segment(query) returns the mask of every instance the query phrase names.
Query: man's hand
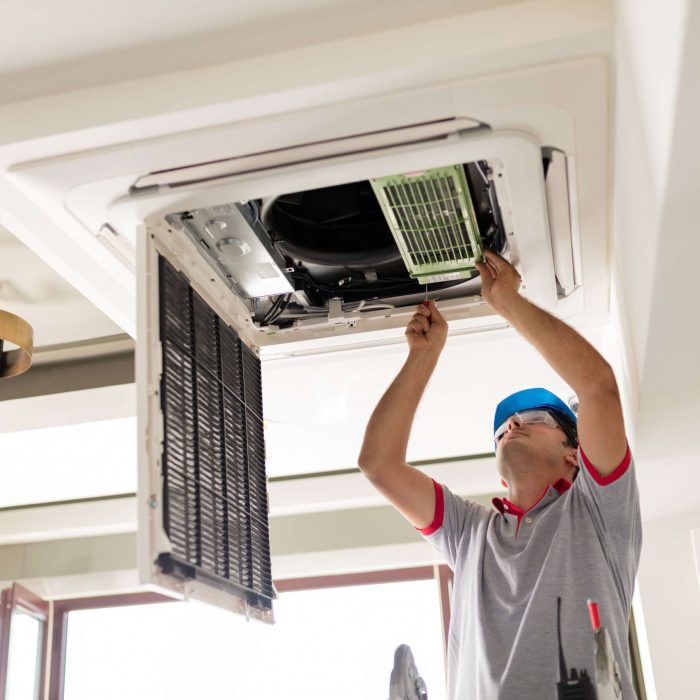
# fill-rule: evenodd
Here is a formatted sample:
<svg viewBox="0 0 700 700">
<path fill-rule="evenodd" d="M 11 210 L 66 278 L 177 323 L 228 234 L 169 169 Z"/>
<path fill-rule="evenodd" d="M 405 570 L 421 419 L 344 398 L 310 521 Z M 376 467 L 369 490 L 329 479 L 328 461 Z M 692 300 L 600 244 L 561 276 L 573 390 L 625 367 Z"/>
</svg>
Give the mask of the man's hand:
<svg viewBox="0 0 700 700">
<path fill-rule="evenodd" d="M 435 302 L 431 301 L 426 304 L 420 304 L 407 326 L 405 333 L 410 351 L 428 351 L 434 353 L 436 357 L 441 353 L 446 341 L 448 330 L 448 324 L 439 311 Z"/>
<path fill-rule="evenodd" d="M 502 257 L 489 249 L 485 249 L 486 262 L 475 264 L 481 275 L 482 287 L 482 295 L 484 299 L 496 312 L 500 313 L 507 307 L 509 300 L 518 295 L 518 290 L 521 283 L 521 277 L 515 268 Z"/>
</svg>

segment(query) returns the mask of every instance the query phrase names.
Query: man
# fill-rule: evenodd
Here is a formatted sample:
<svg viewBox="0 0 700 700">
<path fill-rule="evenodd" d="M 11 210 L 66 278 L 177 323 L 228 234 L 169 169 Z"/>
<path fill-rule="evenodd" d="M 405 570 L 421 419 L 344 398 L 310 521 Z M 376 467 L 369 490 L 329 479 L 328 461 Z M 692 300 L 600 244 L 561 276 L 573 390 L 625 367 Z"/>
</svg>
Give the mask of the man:
<svg viewBox="0 0 700 700">
<path fill-rule="evenodd" d="M 543 390 L 520 391 L 499 404 L 494 425 L 497 467 L 508 489 L 508 498 L 494 499 L 495 511 L 461 499 L 404 461 L 415 410 L 446 342 L 448 327 L 434 302 L 419 306 L 407 327 L 408 359 L 370 417 L 359 461 L 361 470 L 402 514 L 441 552 L 455 574 L 448 654 L 448 693 L 450 700 L 498 700 L 555 698 L 559 673 L 557 635 L 557 598 L 561 598 L 562 643 L 568 666 L 594 673 L 593 640 L 585 602 L 590 598 L 599 602 L 603 625 L 609 629 L 626 699 L 634 698 L 627 641 L 628 620 L 641 543 L 641 528 L 636 484 L 625 432 L 618 390 L 612 370 L 598 352 L 573 329 L 519 295 L 520 278 L 514 267 L 492 251 L 486 251 L 485 262 L 478 264 L 484 299 L 534 346 L 579 397 L 578 419 L 559 399 Z"/>
</svg>

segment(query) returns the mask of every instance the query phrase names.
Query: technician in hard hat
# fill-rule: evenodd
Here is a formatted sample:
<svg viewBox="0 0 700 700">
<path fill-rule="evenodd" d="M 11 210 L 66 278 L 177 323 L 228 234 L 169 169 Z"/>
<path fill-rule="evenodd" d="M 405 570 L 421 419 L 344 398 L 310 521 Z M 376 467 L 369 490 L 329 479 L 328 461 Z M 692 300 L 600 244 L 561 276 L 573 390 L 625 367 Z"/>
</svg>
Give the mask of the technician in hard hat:
<svg viewBox="0 0 700 700">
<path fill-rule="evenodd" d="M 527 389 L 504 399 L 495 409 L 494 432 L 497 468 L 508 489 L 508 498 L 495 499 L 493 510 L 461 498 L 406 463 L 406 449 L 416 409 L 446 341 L 448 326 L 434 302 L 419 306 L 407 327 L 408 359 L 370 417 L 358 466 L 387 499 L 440 551 L 455 574 L 448 654 L 448 693 L 450 700 L 517 700 L 555 697 L 559 671 L 557 632 L 557 598 L 562 597 L 562 639 L 567 665 L 593 673 L 593 639 L 585 601 L 590 598 L 599 603 L 603 625 L 609 629 L 626 699 L 634 698 L 628 642 L 628 621 L 641 544 L 641 526 L 637 488 L 616 381 L 609 364 L 578 332 L 519 295 L 520 278 L 515 268 L 497 254 L 487 250 L 485 263 L 478 264 L 484 299 L 540 352 L 552 367 L 576 393 L 579 401 L 578 417 L 558 398 L 544 389 Z"/>
</svg>

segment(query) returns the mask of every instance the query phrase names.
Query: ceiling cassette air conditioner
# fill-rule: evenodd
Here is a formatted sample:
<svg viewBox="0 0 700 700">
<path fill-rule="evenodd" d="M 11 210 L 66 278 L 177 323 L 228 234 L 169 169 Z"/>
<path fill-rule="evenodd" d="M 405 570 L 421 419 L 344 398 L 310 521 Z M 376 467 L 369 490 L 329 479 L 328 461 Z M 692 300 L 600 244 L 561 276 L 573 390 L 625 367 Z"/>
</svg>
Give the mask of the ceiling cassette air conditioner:
<svg viewBox="0 0 700 700">
<path fill-rule="evenodd" d="M 245 343 L 261 349 L 262 356 L 311 350 L 327 343 L 352 344 L 357 334 L 370 343 L 404 326 L 416 305 L 426 298 L 438 300 L 454 331 L 472 332 L 504 325 L 480 297 L 480 278 L 475 267 L 487 245 L 509 259 L 522 273 L 524 295 L 564 317 L 580 308 L 577 227 L 571 204 L 573 175 L 564 152 L 542 148 L 529 134 L 515 131 L 494 131 L 476 121 L 452 119 L 374 134 L 158 172 L 137 179 L 127 195 L 110 208 L 110 224 L 118 230 L 128 230 L 142 221 L 151 237 L 170 250 L 173 261 L 214 296 Z"/>
</svg>

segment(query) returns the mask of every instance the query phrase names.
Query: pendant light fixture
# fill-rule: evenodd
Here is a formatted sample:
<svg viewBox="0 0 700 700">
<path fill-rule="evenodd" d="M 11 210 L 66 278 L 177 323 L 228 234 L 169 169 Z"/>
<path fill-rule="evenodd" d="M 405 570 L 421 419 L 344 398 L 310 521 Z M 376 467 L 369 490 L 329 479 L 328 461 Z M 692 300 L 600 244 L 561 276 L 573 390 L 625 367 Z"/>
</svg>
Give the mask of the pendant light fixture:
<svg viewBox="0 0 700 700">
<path fill-rule="evenodd" d="M 33 330 L 30 324 L 23 319 L 11 313 L 0 310 L 0 379 L 19 375 L 28 370 L 32 363 L 33 341 Z M 11 344 L 11 349 L 5 350 L 5 344 Z"/>
</svg>

